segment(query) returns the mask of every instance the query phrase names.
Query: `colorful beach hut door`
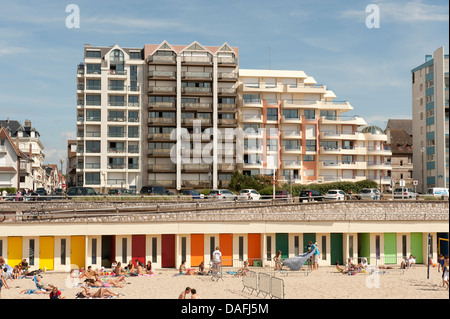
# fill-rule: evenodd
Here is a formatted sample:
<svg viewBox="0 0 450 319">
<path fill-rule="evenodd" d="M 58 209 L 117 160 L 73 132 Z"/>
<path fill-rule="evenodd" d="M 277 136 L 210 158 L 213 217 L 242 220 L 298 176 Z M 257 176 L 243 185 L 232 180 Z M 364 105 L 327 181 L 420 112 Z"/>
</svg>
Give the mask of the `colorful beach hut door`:
<svg viewBox="0 0 450 319">
<path fill-rule="evenodd" d="M 416 259 L 416 263 L 418 264 L 422 264 L 423 262 L 423 234 L 421 233 L 411 233 L 410 237 L 411 243 L 411 255 L 413 255 Z"/>
<path fill-rule="evenodd" d="M 71 269 L 76 269 L 85 268 L 85 237 L 83 236 L 72 236 L 71 239 L 70 260 L 71 258 Z"/>
<path fill-rule="evenodd" d="M 344 264 L 343 255 L 343 234 L 341 233 L 332 233 L 331 232 L 330 237 L 331 253 L 330 251 L 331 264 L 335 264 L 337 260 L 341 266 Z"/>
<path fill-rule="evenodd" d="M 233 266 L 233 235 L 231 234 L 219 234 L 220 252 L 221 250 L 222 256 L 222 265 L 225 266 Z"/>
<path fill-rule="evenodd" d="M 146 249 L 146 243 L 145 245 L 146 240 L 145 235 L 132 235 L 132 260 L 136 267 L 136 263 L 135 260 L 137 260 L 141 263 L 145 265 Z"/>
<path fill-rule="evenodd" d="M 289 235 L 284 233 L 277 233 L 276 236 L 276 241 L 275 246 L 276 244 L 276 250 L 275 254 L 279 251 L 281 251 L 281 257 L 283 260 L 289 258 Z"/>
<path fill-rule="evenodd" d="M 7 248 L 7 264 L 13 267 L 21 262 L 22 258 L 22 246 L 22 237 L 8 237 Z"/>
<path fill-rule="evenodd" d="M 397 237 L 396 233 L 385 233 L 384 236 L 384 264 L 397 264 L 397 242 L 396 237 Z"/>
<path fill-rule="evenodd" d="M 175 266 L 175 235 L 173 234 L 163 234 L 161 237 L 161 267 L 164 268 L 174 268 Z"/>
<path fill-rule="evenodd" d="M 113 235 L 103 235 L 101 238 L 101 243 L 102 261 L 101 263 L 103 267 L 108 268 L 110 268 L 112 263 L 115 259 L 115 236 Z"/>
<path fill-rule="evenodd" d="M 303 236 L 303 252 L 306 253 L 308 244 L 310 240 L 313 244 L 315 242 L 316 238 L 316 234 L 314 233 L 304 233 Z"/>
<path fill-rule="evenodd" d="M 54 268 L 54 238 L 52 237 L 40 237 L 39 244 L 39 268 L 42 269 L 46 268 L 48 270 L 53 270 Z"/>
</svg>

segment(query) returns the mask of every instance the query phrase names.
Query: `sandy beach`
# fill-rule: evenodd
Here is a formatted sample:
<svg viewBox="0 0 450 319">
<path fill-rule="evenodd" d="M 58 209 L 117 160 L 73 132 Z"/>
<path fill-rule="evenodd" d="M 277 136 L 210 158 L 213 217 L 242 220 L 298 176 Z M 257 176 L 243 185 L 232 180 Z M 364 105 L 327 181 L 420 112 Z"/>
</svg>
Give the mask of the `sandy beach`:
<svg viewBox="0 0 450 319">
<path fill-rule="evenodd" d="M 416 267 L 403 272 L 398 269 L 390 270 L 381 270 L 381 275 L 372 275 L 361 273 L 352 276 L 337 272 L 336 267 L 323 267 L 306 275 L 302 273 L 290 273 L 286 275 L 275 273 L 268 268 L 269 273 L 283 280 L 285 289 L 285 299 L 431 299 L 449 299 L 449 293 L 442 286 L 441 273 L 438 273 L 437 268 L 430 268 L 430 278 L 427 280 L 427 266 L 417 265 Z M 263 294 L 252 293 L 248 290 L 243 291 L 242 278 L 224 274 L 223 280 L 212 281 L 210 276 L 190 276 L 186 275 L 176 276 L 177 271 L 173 269 L 156 270 L 156 276 L 146 277 L 127 277 L 123 288 L 111 288 L 115 292 L 120 293 L 119 299 L 177 299 L 180 293 L 187 287 L 195 288 L 201 299 L 265 299 Z M 3 287 L 1 293 L 2 299 L 50 299 L 47 294 L 19 294 L 23 290 L 36 288 L 32 279 L 24 278 L 12 281 L 8 280 L 9 289 Z M 68 274 L 62 273 L 46 272 L 42 273 L 43 283 L 56 285 L 67 299 L 75 299 L 77 293 L 83 289 L 66 286 Z M 94 292 L 98 288 L 91 288 Z"/>
</svg>

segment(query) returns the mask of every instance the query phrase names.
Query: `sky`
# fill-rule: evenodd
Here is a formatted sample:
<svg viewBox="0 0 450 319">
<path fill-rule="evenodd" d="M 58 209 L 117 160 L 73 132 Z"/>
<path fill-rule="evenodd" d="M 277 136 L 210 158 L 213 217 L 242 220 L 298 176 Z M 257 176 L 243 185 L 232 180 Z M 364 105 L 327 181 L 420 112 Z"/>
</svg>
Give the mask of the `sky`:
<svg viewBox="0 0 450 319">
<path fill-rule="evenodd" d="M 334 92 L 339 101 L 348 100 L 355 109 L 348 114 L 363 117 L 368 124 L 377 125 L 384 129 L 389 118 L 403 119 L 412 118 L 411 85 L 411 70 L 426 61 L 424 56 L 443 46 L 447 55 L 449 44 L 449 6 L 447 1 L 423 0 L 401 0 L 395 1 L 379 0 L 359 1 L 322 0 L 318 1 L 302 0 L 149 0 L 143 1 L 27 0 L 1 0 L 0 5 L 0 119 L 17 120 L 23 124 L 27 118 L 39 132 L 46 156 L 44 163 L 57 164 L 67 157 L 67 140 L 76 137 L 76 66 L 83 61 L 84 44 L 141 48 L 146 44 L 159 44 L 166 40 L 171 44 L 186 45 L 196 41 L 205 46 L 220 46 L 225 42 L 240 49 L 240 69 L 301 70 Z M 72 3 L 79 8 L 79 27 L 69 28 L 73 12 L 65 9 Z M 374 16 L 375 12 L 368 5 L 379 7 L 379 20 Z"/>
</svg>

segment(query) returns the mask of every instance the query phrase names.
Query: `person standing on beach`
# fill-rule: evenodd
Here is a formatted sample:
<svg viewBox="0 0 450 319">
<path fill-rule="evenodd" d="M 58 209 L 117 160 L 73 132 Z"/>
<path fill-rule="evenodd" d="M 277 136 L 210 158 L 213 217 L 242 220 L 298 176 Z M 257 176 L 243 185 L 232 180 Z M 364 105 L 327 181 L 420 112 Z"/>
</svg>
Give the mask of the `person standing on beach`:
<svg viewBox="0 0 450 319">
<path fill-rule="evenodd" d="M 313 256 L 314 257 L 313 270 L 318 270 L 319 268 L 320 250 L 316 241 L 312 246 L 312 250 L 314 251 Z"/>
<path fill-rule="evenodd" d="M 213 269 L 218 270 L 220 266 L 221 262 L 222 254 L 220 251 L 220 249 L 218 245 L 212 255 L 213 263 Z"/>
<path fill-rule="evenodd" d="M 186 287 L 184 291 L 179 295 L 178 299 L 186 299 L 186 295 L 190 293 L 191 293 L 191 289 L 190 287 Z"/>
</svg>

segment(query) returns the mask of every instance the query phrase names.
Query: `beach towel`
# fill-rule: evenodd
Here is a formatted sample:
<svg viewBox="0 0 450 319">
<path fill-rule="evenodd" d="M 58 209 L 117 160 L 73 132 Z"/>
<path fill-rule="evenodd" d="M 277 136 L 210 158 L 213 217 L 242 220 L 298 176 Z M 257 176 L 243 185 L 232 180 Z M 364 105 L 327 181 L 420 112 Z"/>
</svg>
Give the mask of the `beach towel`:
<svg viewBox="0 0 450 319">
<path fill-rule="evenodd" d="M 306 261 L 313 255 L 314 251 L 311 251 L 311 252 L 300 255 L 295 256 L 287 259 L 283 261 L 283 266 L 287 266 L 288 267 L 293 271 L 300 270 Z"/>
</svg>

